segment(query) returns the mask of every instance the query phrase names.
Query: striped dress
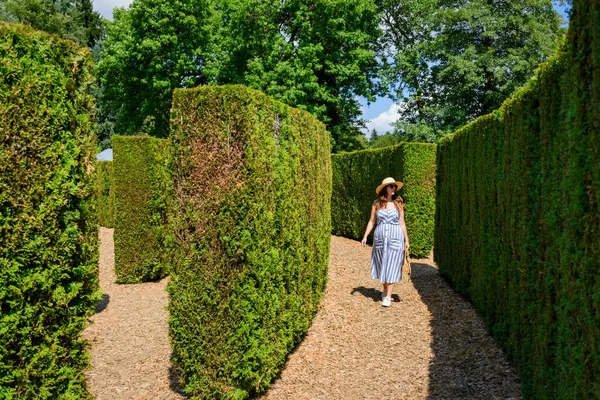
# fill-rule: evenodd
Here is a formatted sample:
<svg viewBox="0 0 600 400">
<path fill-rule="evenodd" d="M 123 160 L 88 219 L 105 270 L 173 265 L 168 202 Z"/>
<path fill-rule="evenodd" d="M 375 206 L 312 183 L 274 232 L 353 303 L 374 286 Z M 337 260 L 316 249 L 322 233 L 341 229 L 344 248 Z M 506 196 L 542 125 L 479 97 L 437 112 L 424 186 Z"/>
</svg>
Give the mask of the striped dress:
<svg viewBox="0 0 600 400">
<path fill-rule="evenodd" d="M 371 278 L 379 280 L 382 283 L 394 283 L 401 280 L 403 256 L 404 256 L 404 234 L 399 221 L 399 213 L 395 208 L 390 210 L 379 210 L 377 213 L 377 225 L 374 234 L 374 240 L 372 249 L 371 270 Z"/>
</svg>

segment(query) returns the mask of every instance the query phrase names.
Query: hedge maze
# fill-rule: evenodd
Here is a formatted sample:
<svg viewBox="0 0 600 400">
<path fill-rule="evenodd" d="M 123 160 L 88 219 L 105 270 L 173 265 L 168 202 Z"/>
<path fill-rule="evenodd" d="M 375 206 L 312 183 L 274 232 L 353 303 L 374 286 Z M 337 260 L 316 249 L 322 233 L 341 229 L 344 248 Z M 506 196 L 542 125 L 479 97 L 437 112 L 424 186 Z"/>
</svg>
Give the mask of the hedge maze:
<svg viewBox="0 0 600 400">
<path fill-rule="evenodd" d="M 600 398 L 600 284 L 600 166 L 600 41 L 596 30 L 600 24 L 600 4 L 596 2 L 574 2 L 567 42 L 555 56 L 540 67 L 535 78 L 505 103 L 500 110 L 477 120 L 439 142 L 437 158 L 437 201 L 435 239 L 435 258 L 443 274 L 450 279 L 456 288 L 470 298 L 486 319 L 494 336 L 517 366 L 526 396 L 537 399 L 585 399 Z"/>
<path fill-rule="evenodd" d="M 96 186 L 93 160 L 96 143 L 93 115 L 94 105 L 90 91 L 93 80 L 91 53 L 55 36 L 35 31 L 27 26 L 0 22 L 0 364 L 0 399 L 77 399 L 88 398 L 83 371 L 88 365 L 87 344 L 79 337 L 100 298 L 97 270 L 98 242 L 94 195 Z"/>
<path fill-rule="evenodd" d="M 435 259 L 443 275 L 478 308 L 498 341 L 519 370 L 525 396 L 536 399 L 600 399 L 600 41 L 600 2 L 576 1 L 573 6 L 568 35 L 559 52 L 539 68 L 534 79 L 507 100 L 500 109 L 465 126 L 436 144 L 404 143 L 386 148 L 331 155 L 330 137 L 323 124 L 309 114 L 276 101 L 261 92 L 240 86 L 207 86 L 173 92 L 170 139 L 113 136 L 114 162 L 93 162 L 96 148 L 91 52 L 70 42 L 19 24 L 0 24 L 0 399 L 90 399 L 83 372 L 89 365 L 88 345 L 80 337 L 101 296 L 98 284 L 98 225 L 115 228 L 115 266 L 118 282 L 130 284 L 169 276 L 169 326 L 175 371 L 191 398 L 247 398 L 265 391 L 282 369 L 287 354 L 302 340 L 316 312 L 326 285 L 331 233 L 360 240 L 367 224 L 376 186 L 388 175 L 402 181 L 412 256 L 426 257 L 435 241 Z"/>
<path fill-rule="evenodd" d="M 404 143 L 394 146 L 332 155 L 333 180 L 332 199 L 332 234 L 359 240 L 362 239 L 369 218 L 373 202 L 377 197 L 374 191 L 384 178 L 391 176 L 405 184 L 399 193 L 405 201 L 405 220 L 410 242 L 410 254 L 415 257 L 426 257 L 432 249 L 435 205 L 435 184 L 436 148 L 435 144 L 413 143 Z"/>
<path fill-rule="evenodd" d="M 326 285 L 331 227 L 330 220 L 331 178 L 330 139 L 324 125 L 311 115 L 278 102 L 258 91 L 240 86 L 224 86 L 175 91 L 172 114 L 173 178 L 176 196 L 169 218 L 175 241 L 172 250 L 172 269 L 168 288 L 170 297 L 170 328 L 175 364 L 186 386 L 186 393 L 199 398 L 243 398 L 265 390 L 284 365 L 286 355 L 298 344 L 310 325 Z"/>
</svg>

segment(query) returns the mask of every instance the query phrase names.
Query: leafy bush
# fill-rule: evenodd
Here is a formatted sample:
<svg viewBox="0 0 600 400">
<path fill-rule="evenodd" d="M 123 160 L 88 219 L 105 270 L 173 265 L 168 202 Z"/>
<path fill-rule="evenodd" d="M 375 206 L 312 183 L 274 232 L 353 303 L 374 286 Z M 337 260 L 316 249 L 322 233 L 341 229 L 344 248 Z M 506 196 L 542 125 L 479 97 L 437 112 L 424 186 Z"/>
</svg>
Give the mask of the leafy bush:
<svg viewBox="0 0 600 400">
<path fill-rule="evenodd" d="M 600 243 L 600 134 L 600 60 L 597 56 L 600 46 L 596 31 L 600 23 L 600 3 L 578 1 L 574 5 L 567 43 L 557 55 L 541 66 L 533 80 L 505 103 L 499 111 L 479 119 L 439 142 L 435 242 L 435 256 L 442 273 L 450 279 L 457 289 L 469 297 L 487 320 L 495 337 L 517 365 L 526 397 L 538 399 L 600 399 L 600 281 L 599 277 Z"/>
<path fill-rule="evenodd" d="M 89 397 L 82 372 L 88 365 L 87 343 L 79 337 L 100 298 L 97 265 L 98 232 L 93 197 L 95 185 L 92 159 L 95 152 L 93 101 L 90 91 L 93 65 L 89 50 L 80 48 L 73 43 L 45 33 L 37 32 L 27 26 L 0 22 L 0 398 L 37 399 L 77 399 Z"/>
<path fill-rule="evenodd" d="M 309 114 L 278 102 L 258 91 L 239 86 L 226 86 L 174 91 L 172 126 L 174 184 L 177 195 L 170 212 L 170 222 L 175 240 L 171 250 L 173 257 L 169 289 L 170 333 L 175 363 L 188 393 L 199 398 L 245 398 L 253 393 L 264 391 L 283 366 L 286 356 L 301 339 L 311 324 L 326 285 L 331 227 L 330 220 L 331 176 L 330 139 L 324 125 Z"/>
<path fill-rule="evenodd" d="M 113 172 L 113 165 L 112 161 L 96 161 L 97 181 L 96 196 L 97 202 L 98 224 L 103 227 L 112 228 L 114 227 L 114 191 L 112 186 Z"/>
<path fill-rule="evenodd" d="M 115 257 L 115 271 L 118 283 L 136 283 L 163 278 L 168 272 L 165 248 L 168 242 L 166 231 L 166 214 L 171 176 L 167 169 L 169 144 L 168 140 L 142 136 L 113 136 L 112 141 L 113 146 L 115 223 L 114 239 Z"/>
<path fill-rule="evenodd" d="M 432 249 L 435 205 L 435 160 L 436 148 L 435 144 L 413 143 L 403 143 L 395 146 L 332 155 L 333 174 L 332 207 L 332 234 L 359 240 L 362 239 L 369 218 L 373 202 L 377 197 L 375 190 L 384 178 L 391 176 L 405 184 L 399 193 L 405 201 L 405 220 L 410 242 L 410 252 L 413 257 L 426 257 Z"/>
</svg>

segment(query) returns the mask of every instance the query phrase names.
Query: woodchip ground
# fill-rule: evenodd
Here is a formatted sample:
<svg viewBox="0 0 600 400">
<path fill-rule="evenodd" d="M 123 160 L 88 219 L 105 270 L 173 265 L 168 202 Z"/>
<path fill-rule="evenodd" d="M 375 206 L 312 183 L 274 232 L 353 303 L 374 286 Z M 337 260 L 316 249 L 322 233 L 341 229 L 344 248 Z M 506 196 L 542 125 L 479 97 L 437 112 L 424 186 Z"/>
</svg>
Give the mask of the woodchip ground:
<svg viewBox="0 0 600 400">
<path fill-rule="evenodd" d="M 288 358 L 285 368 L 262 399 L 521 399 L 520 386 L 514 369 L 489 334 L 485 325 L 471 305 L 447 285 L 430 259 L 412 260 L 413 283 L 402 282 L 395 287 L 392 306 L 386 309 L 380 306 L 380 285 L 369 278 L 370 262 L 370 248 L 352 240 L 332 236 L 328 286 L 320 309 L 303 341 Z M 171 372 L 167 319 L 166 279 L 159 282 L 130 285 L 116 285 L 113 269 L 112 229 L 101 228 L 100 280 L 104 298 L 84 335 L 92 344 L 92 367 L 87 374 L 90 389 L 97 399 L 184 399 Z"/>
</svg>

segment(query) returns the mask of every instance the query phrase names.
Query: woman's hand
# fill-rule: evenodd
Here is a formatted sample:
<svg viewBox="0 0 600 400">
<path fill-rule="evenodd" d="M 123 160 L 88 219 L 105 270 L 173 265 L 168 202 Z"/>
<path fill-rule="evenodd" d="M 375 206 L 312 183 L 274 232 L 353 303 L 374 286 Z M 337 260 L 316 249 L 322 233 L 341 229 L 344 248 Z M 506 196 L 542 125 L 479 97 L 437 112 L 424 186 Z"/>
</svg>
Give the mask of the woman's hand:
<svg viewBox="0 0 600 400">
<path fill-rule="evenodd" d="M 363 238 L 361 241 L 361 245 L 364 247 L 366 245 L 367 239 L 368 238 L 364 237 Z"/>
<path fill-rule="evenodd" d="M 405 241 L 405 251 L 409 251 L 407 250 L 411 247 L 410 246 L 408 241 Z"/>
</svg>

